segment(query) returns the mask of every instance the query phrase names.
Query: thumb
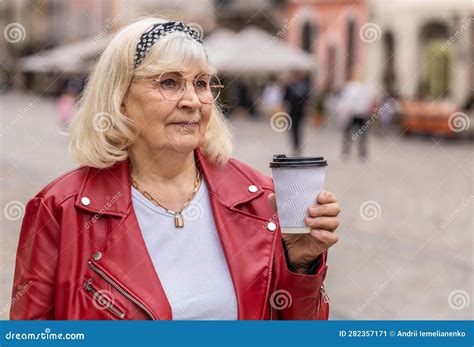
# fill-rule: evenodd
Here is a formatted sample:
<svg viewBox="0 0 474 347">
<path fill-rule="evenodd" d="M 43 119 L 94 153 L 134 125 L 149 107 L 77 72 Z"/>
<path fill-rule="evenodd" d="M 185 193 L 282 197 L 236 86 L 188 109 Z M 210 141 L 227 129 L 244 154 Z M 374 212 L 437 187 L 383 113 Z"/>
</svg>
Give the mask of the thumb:
<svg viewBox="0 0 474 347">
<path fill-rule="evenodd" d="M 277 211 L 276 201 L 276 197 L 274 193 L 272 193 L 268 195 L 268 200 L 270 204 L 275 212 Z"/>
</svg>

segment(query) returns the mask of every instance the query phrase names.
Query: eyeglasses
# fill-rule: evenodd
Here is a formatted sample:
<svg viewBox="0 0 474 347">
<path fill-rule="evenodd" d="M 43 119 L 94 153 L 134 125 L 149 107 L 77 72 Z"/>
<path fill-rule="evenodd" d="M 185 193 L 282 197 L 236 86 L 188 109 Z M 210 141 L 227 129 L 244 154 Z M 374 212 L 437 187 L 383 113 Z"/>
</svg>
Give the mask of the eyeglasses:
<svg viewBox="0 0 474 347">
<path fill-rule="evenodd" d="M 159 90 L 164 99 L 171 101 L 177 101 L 181 99 L 185 92 L 188 79 L 183 77 L 179 72 L 164 72 L 157 78 L 150 78 L 153 85 L 155 87 Z M 212 74 L 202 73 L 192 79 L 195 92 L 201 102 L 207 104 L 214 102 L 218 97 L 224 86 L 216 75 Z"/>
</svg>

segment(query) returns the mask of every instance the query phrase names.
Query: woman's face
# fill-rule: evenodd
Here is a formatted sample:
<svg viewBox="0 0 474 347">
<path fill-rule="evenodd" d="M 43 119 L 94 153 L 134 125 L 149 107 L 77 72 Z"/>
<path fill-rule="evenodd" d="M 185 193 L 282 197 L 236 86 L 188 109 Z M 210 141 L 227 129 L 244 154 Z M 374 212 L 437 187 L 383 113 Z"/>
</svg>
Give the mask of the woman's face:
<svg viewBox="0 0 474 347">
<path fill-rule="evenodd" d="M 212 112 L 212 103 L 202 103 L 196 92 L 193 82 L 196 77 L 200 75 L 202 71 L 194 71 L 187 73 L 173 72 L 171 76 L 181 76 L 187 87 L 179 100 L 170 100 L 164 97 L 163 88 L 171 88 L 172 80 L 164 80 L 163 76 L 158 82 L 159 76 L 148 79 L 138 79 L 132 81 L 127 95 L 122 104 L 122 112 L 135 122 L 138 130 L 138 136 L 134 145 L 142 145 L 149 150 L 155 150 L 170 149 L 182 153 L 187 153 L 192 151 L 202 143 Z"/>
</svg>

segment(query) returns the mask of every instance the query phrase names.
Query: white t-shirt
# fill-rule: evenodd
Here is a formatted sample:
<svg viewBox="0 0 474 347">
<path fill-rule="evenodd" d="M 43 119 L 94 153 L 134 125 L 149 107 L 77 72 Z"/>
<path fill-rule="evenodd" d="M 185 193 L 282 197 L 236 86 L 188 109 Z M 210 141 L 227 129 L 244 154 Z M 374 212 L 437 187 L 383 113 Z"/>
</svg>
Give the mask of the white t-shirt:
<svg viewBox="0 0 474 347">
<path fill-rule="evenodd" d="M 188 319 L 211 320 L 237 320 L 237 302 L 234 288 L 221 243 L 215 224 L 209 200 L 209 194 L 204 178 L 200 187 L 192 202 L 183 210 L 184 228 L 176 228 L 174 222 L 174 216 L 145 198 L 139 191 L 132 187 L 132 202 L 148 251 L 172 309 L 173 319 L 178 320 Z"/>
</svg>

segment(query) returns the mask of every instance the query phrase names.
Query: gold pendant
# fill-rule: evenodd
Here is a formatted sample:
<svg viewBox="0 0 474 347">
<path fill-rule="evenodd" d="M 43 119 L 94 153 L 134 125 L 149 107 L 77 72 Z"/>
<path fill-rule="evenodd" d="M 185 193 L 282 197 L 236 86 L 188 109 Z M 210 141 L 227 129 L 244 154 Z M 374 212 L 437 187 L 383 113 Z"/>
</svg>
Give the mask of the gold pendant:
<svg viewBox="0 0 474 347">
<path fill-rule="evenodd" d="M 183 228 L 184 226 L 184 221 L 181 213 L 180 212 L 176 212 L 174 215 L 175 223 L 175 227 L 178 228 Z"/>
</svg>

